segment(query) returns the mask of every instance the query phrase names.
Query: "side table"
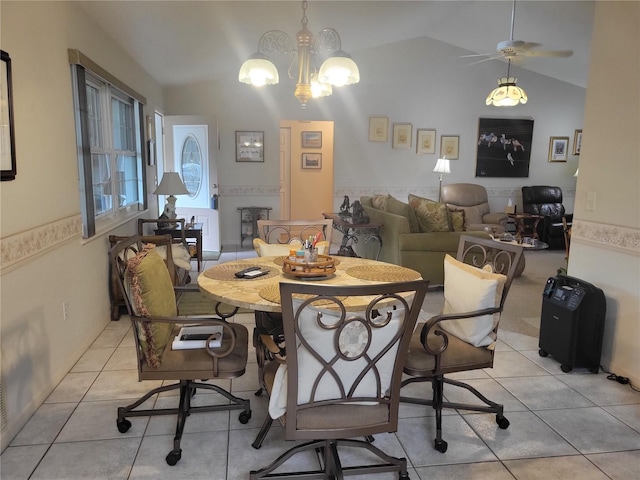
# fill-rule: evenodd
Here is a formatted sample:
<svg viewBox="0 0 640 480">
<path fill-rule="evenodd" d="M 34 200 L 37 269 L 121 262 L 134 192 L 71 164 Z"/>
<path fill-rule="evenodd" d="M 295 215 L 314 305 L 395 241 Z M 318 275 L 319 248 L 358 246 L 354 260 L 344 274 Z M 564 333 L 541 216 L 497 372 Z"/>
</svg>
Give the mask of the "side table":
<svg viewBox="0 0 640 480">
<path fill-rule="evenodd" d="M 198 273 L 201 271 L 201 265 L 203 257 L 202 246 L 202 237 L 203 223 L 196 223 L 192 225 L 186 225 L 184 231 L 184 237 L 188 244 L 189 251 L 192 259 L 196 258 L 197 262 Z M 170 234 L 173 238 L 183 239 L 182 227 L 178 224 L 175 228 L 158 228 L 154 231 L 156 235 Z M 189 238 L 194 241 L 190 243 Z M 195 251 L 191 250 L 193 245 Z"/>
<path fill-rule="evenodd" d="M 544 217 L 540 215 L 525 213 L 520 213 L 518 214 L 508 214 L 509 218 L 514 220 L 516 224 L 516 230 L 515 234 L 516 238 L 521 238 L 525 236 L 531 235 L 534 239 L 538 238 L 537 228 L 539 221 L 543 219 Z"/>
<path fill-rule="evenodd" d="M 375 261 L 379 257 L 382 247 L 382 239 L 380 235 L 380 230 L 383 225 L 378 223 L 353 223 L 351 216 L 342 216 L 336 213 L 323 213 L 324 219 L 332 219 L 334 228 L 343 234 L 341 245 L 337 255 L 342 256 L 359 257 L 356 253 L 349 242 L 355 243 L 359 242 L 356 234 L 360 234 L 364 236 L 364 241 L 367 243 L 372 240 L 376 240 L 379 246 Z"/>
<path fill-rule="evenodd" d="M 249 238 L 252 240 L 259 237 L 259 233 L 257 223 L 258 219 L 263 219 L 268 220 L 270 211 L 273 207 L 248 206 L 250 207 L 236 207 L 240 212 L 240 235 L 241 241 L 240 246 L 242 247 L 245 238 Z"/>
</svg>

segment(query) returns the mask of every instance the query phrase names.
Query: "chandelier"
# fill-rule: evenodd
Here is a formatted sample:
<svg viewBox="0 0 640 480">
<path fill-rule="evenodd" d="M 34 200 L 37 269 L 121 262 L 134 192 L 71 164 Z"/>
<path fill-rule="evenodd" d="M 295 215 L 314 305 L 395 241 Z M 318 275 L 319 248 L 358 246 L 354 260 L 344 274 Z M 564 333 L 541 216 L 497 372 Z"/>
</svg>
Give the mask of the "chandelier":
<svg viewBox="0 0 640 480">
<path fill-rule="evenodd" d="M 509 58 L 508 63 L 508 67 L 507 76 L 498 79 L 498 87 L 488 94 L 486 101 L 486 105 L 503 106 L 515 106 L 519 104 L 526 104 L 528 100 L 526 92 L 521 88 L 516 85 L 517 79 L 518 78 L 510 76 L 511 61 Z"/>
<path fill-rule="evenodd" d="M 358 67 L 348 54 L 342 50 L 340 37 L 337 31 L 332 28 L 323 28 L 315 38 L 307 28 L 307 19 L 306 15 L 307 1 L 302 1 L 303 16 L 301 20 L 302 28 L 296 35 L 295 45 L 286 33 L 278 30 L 267 31 L 259 40 L 257 52 L 243 63 L 239 72 L 239 82 L 257 86 L 270 85 L 279 83 L 279 75 L 276 67 L 266 55 L 276 53 L 293 56 L 288 71 L 289 77 L 297 81 L 294 95 L 300 102 L 303 109 L 310 99 L 331 95 L 333 86 L 337 87 L 358 83 L 360 79 Z M 315 57 L 323 53 L 328 55 L 318 70 Z"/>
</svg>

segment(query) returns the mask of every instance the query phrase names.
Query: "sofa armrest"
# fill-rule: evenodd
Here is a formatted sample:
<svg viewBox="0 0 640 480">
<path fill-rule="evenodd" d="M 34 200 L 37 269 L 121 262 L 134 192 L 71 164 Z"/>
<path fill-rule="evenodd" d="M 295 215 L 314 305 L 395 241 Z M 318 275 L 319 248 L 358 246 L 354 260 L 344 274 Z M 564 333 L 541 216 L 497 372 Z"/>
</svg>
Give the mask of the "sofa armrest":
<svg viewBox="0 0 640 480">
<path fill-rule="evenodd" d="M 498 224 L 504 226 L 506 226 L 508 215 L 502 212 L 491 212 L 493 213 L 488 213 L 483 216 L 483 222 L 489 224 Z"/>
<path fill-rule="evenodd" d="M 406 217 L 375 209 L 366 205 L 362 206 L 372 223 L 379 223 L 383 225 L 380 231 L 380 236 L 382 240 L 382 250 L 380 251 L 379 260 L 390 263 L 399 264 L 400 259 L 399 252 L 399 238 L 401 234 L 410 232 L 408 219 Z M 358 247 L 359 251 L 365 250 L 365 242 L 359 242 Z M 375 254 L 373 250 L 365 255 L 368 258 L 375 258 Z M 368 244 L 373 248 L 378 249 L 374 241 Z"/>
</svg>

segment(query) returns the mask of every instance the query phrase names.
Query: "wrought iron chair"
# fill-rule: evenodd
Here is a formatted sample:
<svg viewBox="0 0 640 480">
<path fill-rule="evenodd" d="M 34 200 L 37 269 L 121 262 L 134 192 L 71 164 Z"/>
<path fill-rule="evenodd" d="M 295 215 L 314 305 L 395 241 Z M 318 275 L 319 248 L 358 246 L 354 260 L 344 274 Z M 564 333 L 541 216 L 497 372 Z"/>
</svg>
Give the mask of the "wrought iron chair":
<svg viewBox="0 0 640 480">
<path fill-rule="evenodd" d="M 153 245 L 145 245 L 141 237 L 136 235 L 118 243 L 110 250 L 110 261 L 131 320 L 136 345 L 138 376 L 139 380 L 175 380 L 175 383 L 152 389 L 132 404 L 118 408 L 117 427 L 121 433 L 127 432 L 132 425 L 127 417 L 165 415 L 177 415 L 177 425 L 172 449 L 166 457 L 167 464 L 174 466 L 180 459 L 182 452 L 180 445 L 186 419 L 191 413 L 242 409 L 239 418 L 240 423 L 247 423 L 251 416 L 250 401 L 235 396 L 216 385 L 196 381 L 196 379 L 233 379 L 245 374 L 248 352 L 248 332 L 245 326 L 228 322 L 215 308 L 218 316 L 201 316 L 179 317 L 175 293 L 193 288 L 173 286 L 166 266 Z M 172 349 L 172 342 L 184 325 L 217 325 L 222 331 L 222 342 L 218 348 L 210 344 L 212 337 L 208 337 L 203 343 L 203 347 L 194 349 Z M 136 409 L 148 399 L 157 394 L 171 390 L 180 390 L 179 406 L 175 408 L 153 409 Z M 199 388 L 216 392 L 228 399 L 230 403 L 204 406 L 191 406 L 191 398 Z"/>
<path fill-rule="evenodd" d="M 270 465 L 250 474 L 252 480 L 264 478 L 341 478 L 348 475 L 363 475 L 384 472 L 398 472 L 401 479 L 408 479 L 406 459 L 391 457 L 371 444 L 371 434 L 397 431 L 399 394 L 403 367 L 409 341 L 427 291 L 428 281 L 420 281 L 359 286 L 329 286 L 317 284 L 280 284 L 280 291 L 285 339 L 289 347 L 286 363 L 271 362 L 265 370 L 265 379 L 270 396 L 269 413 L 253 446 L 259 449 L 274 419 L 280 418 L 285 424 L 285 439 L 290 440 L 308 440 L 286 451 Z M 294 455 L 307 450 L 318 451 L 321 462 L 319 470 L 296 473 L 272 473 Z M 340 446 L 364 448 L 377 457 L 377 463 L 342 468 L 339 456 Z M 366 436 L 367 441 L 353 439 Z"/>
<path fill-rule="evenodd" d="M 434 443 L 435 449 L 444 453 L 449 445 L 442 438 L 442 408 L 450 408 L 495 413 L 498 426 L 502 429 L 508 428 L 509 422 L 503 414 L 503 406 L 490 400 L 468 384 L 444 377 L 451 373 L 493 367 L 494 349 L 501 312 L 523 252 L 523 246 L 465 235 L 461 236 L 456 260 L 447 255 L 445 259 L 445 282 L 444 287 L 445 305 L 442 313 L 431 318 L 415 331 L 412 337 L 404 372 L 411 377 L 404 380 L 402 386 L 417 382 L 432 382 L 432 399 L 401 397 L 402 402 L 433 406 L 436 412 L 436 437 Z M 463 388 L 474 394 L 484 405 L 465 404 L 443 401 L 444 384 Z"/>
<path fill-rule="evenodd" d="M 321 239 L 317 244 L 320 254 L 328 254 L 333 230 L 333 222 L 329 219 L 319 219 L 315 220 L 257 220 L 259 237 L 253 240 L 254 249 L 259 256 L 283 256 L 288 255 L 291 248 L 302 246 L 305 240 L 320 233 Z M 284 339 L 281 316 L 279 313 L 256 311 L 253 343 L 256 351 L 259 379 L 263 378 L 263 370 L 265 363 L 286 355 L 284 348 Z M 255 395 L 260 395 L 264 389 L 264 385 L 261 379 L 260 387 Z"/>
</svg>

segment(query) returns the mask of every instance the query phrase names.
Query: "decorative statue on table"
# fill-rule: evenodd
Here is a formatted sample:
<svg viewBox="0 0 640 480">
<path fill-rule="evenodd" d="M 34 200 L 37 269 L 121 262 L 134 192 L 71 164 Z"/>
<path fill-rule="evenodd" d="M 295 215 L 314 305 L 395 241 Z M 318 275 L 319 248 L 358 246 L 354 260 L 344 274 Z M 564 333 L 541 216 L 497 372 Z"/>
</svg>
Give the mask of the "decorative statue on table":
<svg viewBox="0 0 640 480">
<path fill-rule="evenodd" d="M 365 224 L 369 223 L 369 218 L 366 214 L 359 200 L 355 200 L 352 205 L 352 211 L 351 215 L 352 219 L 352 223 L 357 224 Z"/>
<path fill-rule="evenodd" d="M 348 217 L 352 215 L 349 211 L 350 207 L 350 202 L 349 197 L 345 194 L 344 199 L 342 205 L 340 206 L 339 215 L 342 217 Z"/>
</svg>

